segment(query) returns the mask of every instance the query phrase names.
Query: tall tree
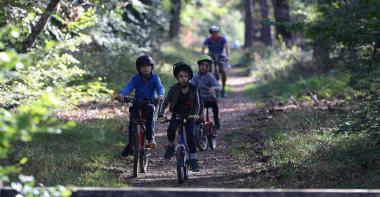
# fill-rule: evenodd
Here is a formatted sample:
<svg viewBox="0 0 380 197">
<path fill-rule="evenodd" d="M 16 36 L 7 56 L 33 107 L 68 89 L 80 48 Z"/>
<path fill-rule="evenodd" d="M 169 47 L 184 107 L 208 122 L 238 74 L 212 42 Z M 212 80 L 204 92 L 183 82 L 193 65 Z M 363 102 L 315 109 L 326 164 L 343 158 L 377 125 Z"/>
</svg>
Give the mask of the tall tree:
<svg viewBox="0 0 380 197">
<path fill-rule="evenodd" d="M 261 41 L 267 45 L 272 45 L 271 31 L 270 26 L 270 25 L 265 22 L 262 24 L 261 33 L 261 38 L 260 36 Z M 260 0 L 260 4 L 261 16 L 263 20 L 268 21 L 269 17 L 268 5 L 267 0 Z"/>
<path fill-rule="evenodd" d="M 254 0 L 242 0 L 244 1 L 245 15 L 245 21 L 244 19 L 245 25 L 245 38 L 244 47 L 247 48 L 252 46 L 253 44 L 253 40 L 254 28 L 252 15 L 253 1 Z"/>
<path fill-rule="evenodd" d="M 36 24 L 32 29 L 31 34 L 28 36 L 23 45 L 23 47 L 21 51 L 22 52 L 26 53 L 28 49 L 29 49 L 32 47 L 38 36 L 42 31 L 49 20 L 52 14 L 55 13 L 60 2 L 60 0 L 50 0 L 50 1 L 46 8 L 44 13 L 42 14 L 40 18 Z"/>
<path fill-rule="evenodd" d="M 272 0 L 272 2 L 274 10 L 275 21 L 278 23 L 290 22 L 289 9 L 289 4 L 287 0 Z M 292 39 L 292 35 L 291 34 L 286 28 L 284 24 L 277 24 L 276 27 L 276 37 L 278 40 L 281 36 L 284 39 L 287 45 L 290 45 Z"/>
<path fill-rule="evenodd" d="M 170 19 L 169 36 L 170 38 L 174 38 L 178 37 L 180 29 L 180 18 L 182 2 L 181 0 L 171 0 Z"/>
</svg>

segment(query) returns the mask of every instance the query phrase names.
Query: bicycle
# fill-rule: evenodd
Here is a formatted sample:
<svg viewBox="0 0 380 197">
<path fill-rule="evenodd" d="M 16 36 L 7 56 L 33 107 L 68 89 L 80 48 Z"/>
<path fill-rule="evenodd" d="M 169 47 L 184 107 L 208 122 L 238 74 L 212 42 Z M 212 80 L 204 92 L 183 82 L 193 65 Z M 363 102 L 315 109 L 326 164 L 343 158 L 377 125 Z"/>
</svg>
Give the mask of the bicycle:
<svg viewBox="0 0 380 197">
<path fill-rule="evenodd" d="M 178 183 L 182 184 L 184 181 L 188 179 L 188 170 L 190 167 L 190 153 L 188 147 L 186 143 L 186 139 L 184 133 L 186 124 L 189 118 L 194 118 L 194 116 L 189 116 L 178 114 L 176 114 L 176 119 L 173 121 L 178 121 L 179 123 L 177 127 L 178 137 L 177 136 L 178 142 L 175 148 L 176 161 L 177 165 L 177 173 Z M 166 123 L 170 121 L 169 119 L 165 118 L 166 119 L 160 123 Z"/>
<path fill-rule="evenodd" d="M 210 56 L 212 60 L 212 64 L 209 71 L 213 74 L 218 81 L 223 79 L 220 79 L 220 68 L 223 67 L 227 60 L 226 61 L 225 57 L 219 54 L 210 54 Z M 216 93 L 217 98 L 220 98 L 218 97 L 223 96 L 223 91 L 219 90 Z M 223 85 L 223 90 L 224 90 L 224 86 Z M 214 70 L 213 68 L 214 66 Z M 223 80 L 222 83 L 223 84 Z M 213 71 L 215 72 L 212 72 Z"/>
<path fill-rule="evenodd" d="M 151 103 L 156 105 L 157 101 L 149 100 L 141 101 L 137 101 L 136 99 L 129 97 L 121 97 L 123 98 L 117 100 L 119 100 L 119 102 L 128 103 L 132 104 L 138 111 L 137 113 L 137 117 L 133 117 L 132 138 L 133 139 L 130 139 L 133 144 L 134 148 L 133 173 L 133 177 L 138 177 L 140 171 L 142 174 L 147 172 L 148 163 L 150 154 L 148 152 L 149 148 L 146 147 L 147 141 L 145 137 L 146 134 L 145 121 L 144 115 L 141 109 L 143 105 L 145 105 Z"/>
<path fill-rule="evenodd" d="M 213 122 L 210 120 L 209 115 L 209 108 L 211 107 L 205 107 L 206 113 L 206 119 L 202 119 L 201 122 L 197 128 L 196 133 L 196 143 L 199 149 L 203 151 L 207 150 L 208 147 L 210 147 L 213 151 L 216 147 L 216 128 Z"/>
<path fill-rule="evenodd" d="M 210 68 L 210 72 L 214 74 L 215 78 L 219 81 L 220 77 L 219 69 L 219 65 L 221 64 L 220 58 L 221 59 L 218 54 L 210 54 L 210 56 L 212 60 L 212 64 Z"/>
</svg>

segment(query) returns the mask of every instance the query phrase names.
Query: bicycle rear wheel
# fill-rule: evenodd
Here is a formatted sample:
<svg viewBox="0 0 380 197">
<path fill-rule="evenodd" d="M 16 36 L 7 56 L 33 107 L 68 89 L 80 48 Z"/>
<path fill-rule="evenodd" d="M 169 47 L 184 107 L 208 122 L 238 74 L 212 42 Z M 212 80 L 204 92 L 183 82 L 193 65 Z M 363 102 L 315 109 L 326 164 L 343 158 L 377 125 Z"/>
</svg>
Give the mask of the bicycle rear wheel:
<svg viewBox="0 0 380 197">
<path fill-rule="evenodd" d="M 206 133 L 204 124 L 201 124 L 197 127 L 196 132 L 196 143 L 199 149 L 203 151 L 207 150 L 208 144 L 207 133 Z"/>
<path fill-rule="evenodd" d="M 141 127 L 140 125 L 136 125 L 134 133 L 134 154 L 133 171 L 133 177 L 138 177 L 138 176 L 139 170 L 138 172 L 139 167 L 140 153 L 141 153 L 140 144 L 140 136 L 139 134 Z"/>
<path fill-rule="evenodd" d="M 177 150 L 176 154 L 177 160 L 177 171 L 178 183 L 182 184 L 184 182 L 185 178 L 187 175 L 185 164 L 185 151 L 183 147 L 179 147 Z"/>
</svg>

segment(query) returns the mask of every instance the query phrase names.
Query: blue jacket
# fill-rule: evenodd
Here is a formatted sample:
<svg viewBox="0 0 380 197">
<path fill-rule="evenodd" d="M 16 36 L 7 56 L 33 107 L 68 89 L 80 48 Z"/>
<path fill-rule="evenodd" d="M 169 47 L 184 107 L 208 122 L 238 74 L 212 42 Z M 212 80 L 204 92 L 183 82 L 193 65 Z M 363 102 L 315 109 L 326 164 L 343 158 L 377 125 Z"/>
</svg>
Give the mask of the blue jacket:
<svg viewBox="0 0 380 197">
<path fill-rule="evenodd" d="M 124 86 L 120 92 L 119 95 L 124 96 L 130 93 L 135 89 L 135 99 L 139 101 L 141 101 L 145 99 L 151 99 L 155 98 L 159 96 L 164 96 L 165 92 L 163 85 L 161 83 L 159 76 L 156 74 L 152 73 L 151 77 L 146 81 L 144 83 L 143 79 L 140 74 L 138 74 L 134 75 L 127 85 Z"/>
</svg>

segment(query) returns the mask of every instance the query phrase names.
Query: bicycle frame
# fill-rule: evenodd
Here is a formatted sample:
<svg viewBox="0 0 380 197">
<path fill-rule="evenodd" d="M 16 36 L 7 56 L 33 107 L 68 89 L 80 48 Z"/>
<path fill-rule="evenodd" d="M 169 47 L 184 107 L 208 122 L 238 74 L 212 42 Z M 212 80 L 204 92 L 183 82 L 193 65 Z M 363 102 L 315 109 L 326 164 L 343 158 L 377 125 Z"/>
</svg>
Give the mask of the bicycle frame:
<svg viewBox="0 0 380 197">
<path fill-rule="evenodd" d="M 203 151 L 207 149 L 207 147 L 210 147 L 211 149 L 215 149 L 216 145 L 216 130 L 214 124 L 210 119 L 209 114 L 209 110 L 210 106 L 207 106 L 206 103 L 207 102 L 211 101 L 209 100 L 205 102 L 204 103 L 204 108 L 206 111 L 206 115 L 205 119 L 203 119 L 197 130 L 196 136 L 197 144 L 198 148 Z"/>
<path fill-rule="evenodd" d="M 180 121 L 180 124 L 179 122 L 177 131 L 178 135 L 178 142 L 175 149 L 176 151 L 181 147 L 183 147 L 186 153 L 187 157 L 189 156 L 188 151 L 189 153 L 188 147 L 186 141 L 187 140 L 184 133 L 185 131 L 185 125 L 187 120 L 182 117 L 178 118 L 176 118 L 176 121 Z M 187 160 L 189 159 L 188 157 Z"/>
<path fill-rule="evenodd" d="M 178 182 L 182 184 L 184 180 L 188 179 L 188 175 L 187 172 L 189 168 L 189 156 L 190 156 L 188 147 L 186 143 L 186 138 L 184 133 L 185 131 L 185 127 L 187 120 L 187 118 L 183 116 L 179 115 L 179 116 L 180 117 L 176 116 L 175 121 L 179 121 L 179 123 L 177 127 L 178 138 L 178 142 L 175 149 L 176 153 L 177 161 L 177 170 Z"/>
<path fill-rule="evenodd" d="M 134 116 L 133 117 L 132 121 L 134 132 L 132 135 L 133 137 L 133 142 L 130 138 L 131 143 L 132 141 L 134 145 L 134 152 L 133 173 L 133 177 L 137 177 L 140 169 L 140 173 L 145 173 L 147 169 L 148 163 L 148 158 L 149 154 L 147 154 L 147 150 L 148 150 L 145 146 L 146 139 L 145 137 L 146 133 L 145 122 L 144 114 L 142 110 L 143 105 L 149 103 L 149 101 L 145 102 L 146 101 L 140 102 L 135 100 L 135 99 L 127 97 L 123 97 L 120 102 L 125 102 L 132 103 L 133 108 L 138 111 L 135 111 L 131 112 L 136 114 L 138 115 L 130 114 Z"/>
<path fill-rule="evenodd" d="M 206 120 L 204 122 L 205 128 L 206 126 L 206 131 L 208 135 L 214 135 L 217 133 L 212 132 L 211 126 L 212 128 L 214 123 L 210 120 L 209 113 L 209 108 L 211 107 L 205 107 L 206 113 Z"/>
<path fill-rule="evenodd" d="M 145 132 L 146 134 L 145 122 L 144 115 L 141 109 L 141 106 L 138 107 L 138 113 L 137 111 L 138 117 L 134 117 L 133 122 L 134 127 L 136 128 L 135 133 L 135 135 L 139 135 L 139 142 L 140 148 L 144 148 L 145 140 Z"/>
</svg>

